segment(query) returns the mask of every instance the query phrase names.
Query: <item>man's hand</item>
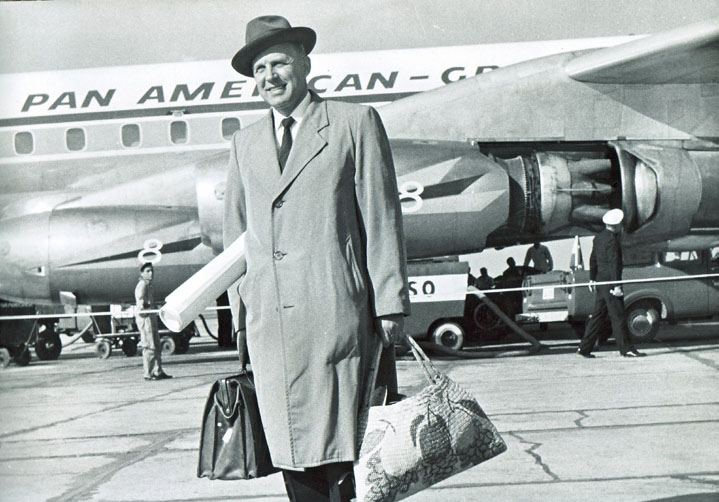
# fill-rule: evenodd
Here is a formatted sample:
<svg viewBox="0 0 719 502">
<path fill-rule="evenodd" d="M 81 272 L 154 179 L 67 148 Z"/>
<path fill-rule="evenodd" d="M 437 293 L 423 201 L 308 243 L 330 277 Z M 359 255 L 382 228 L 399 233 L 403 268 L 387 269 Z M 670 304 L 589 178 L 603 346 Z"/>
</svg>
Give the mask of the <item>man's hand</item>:
<svg viewBox="0 0 719 502">
<path fill-rule="evenodd" d="M 623 290 L 622 286 L 615 286 L 614 288 L 610 290 L 610 292 L 613 296 L 618 297 L 623 297 Z"/>
<path fill-rule="evenodd" d="M 595 290 L 595 281 L 590 280 L 588 286 L 588 288 L 590 292 L 594 292 Z"/>
<path fill-rule="evenodd" d="M 398 342 L 401 338 L 404 328 L 404 318 L 403 314 L 392 314 L 388 315 L 377 317 L 377 324 L 376 329 L 380 336 L 384 347 L 388 347 L 391 344 Z"/>
</svg>

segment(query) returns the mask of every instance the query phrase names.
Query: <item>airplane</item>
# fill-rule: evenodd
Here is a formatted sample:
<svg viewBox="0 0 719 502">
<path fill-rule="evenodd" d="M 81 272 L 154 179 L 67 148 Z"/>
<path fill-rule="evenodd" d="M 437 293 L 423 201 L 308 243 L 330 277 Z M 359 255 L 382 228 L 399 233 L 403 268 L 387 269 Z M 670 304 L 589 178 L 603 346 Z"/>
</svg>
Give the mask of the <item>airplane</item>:
<svg viewBox="0 0 719 502">
<path fill-rule="evenodd" d="M 718 154 L 719 150 L 719 20 L 715 19 L 649 36 L 548 43 L 530 54 L 530 43 L 313 56 L 312 87 L 323 96 L 376 105 L 390 137 L 402 203 L 409 258 L 472 253 L 487 248 L 591 234 L 601 226 L 601 215 L 612 206 L 626 211 L 624 244 L 674 248 L 719 242 Z M 0 76 L 3 99 L 0 118 L 0 170 L 5 182 L 0 197 L 0 298 L 27 303 L 101 304 L 130 301 L 140 259 L 158 263 L 156 294 L 161 298 L 221 250 L 221 208 L 230 135 L 266 112 L 249 81 L 241 81 L 216 62 Z"/>
</svg>

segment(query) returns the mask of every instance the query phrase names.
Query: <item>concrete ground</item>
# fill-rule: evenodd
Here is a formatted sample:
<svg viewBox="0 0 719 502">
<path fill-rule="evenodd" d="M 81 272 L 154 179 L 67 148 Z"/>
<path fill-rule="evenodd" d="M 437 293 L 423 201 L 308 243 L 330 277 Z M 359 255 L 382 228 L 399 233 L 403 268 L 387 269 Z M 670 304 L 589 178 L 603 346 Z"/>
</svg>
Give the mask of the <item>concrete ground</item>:
<svg viewBox="0 0 719 502">
<path fill-rule="evenodd" d="M 719 501 L 719 327 L 675 326 L 662 328 L 659 342 L 642 348 L 649 356 L 634 360 L 619 357 L 612 347 L 599 351 L 595 360 L 582 359 L 575 354 L 577 343 L 569 330 L 553 330 L 540 336 L 551 347 L 536 356 L 465 360 L 435 357 L 436 366 L 473 393 L 505 438 L 508 451 L 408 499 L 419 502 L 440 501 Z M 254 481 L 213 481 L 195 478 L 202 407 L 212 381 L 238 370 L 233 351 L 219 351 L 208 336 L 193 339 L 188 354 L 167 356 L 164 366 L 174 379 L 149 383 L 143 380 L 141 357 L 128 358 L 116 350 L 108 360 L 96 359 L 90 345 L 79 342 L 65 348 L 58 361 L 42 362 L 34 358 L 29 367 L 10 366 L 0 372 L 0 501 L 219 501 L 242 500 L 261 502 L 286 500 L 280 474 Z M 403 359 L 398 362 L 400 389 L 410 394 L 423 386 L 423 375 L 413 360 Z"/>
</svg>

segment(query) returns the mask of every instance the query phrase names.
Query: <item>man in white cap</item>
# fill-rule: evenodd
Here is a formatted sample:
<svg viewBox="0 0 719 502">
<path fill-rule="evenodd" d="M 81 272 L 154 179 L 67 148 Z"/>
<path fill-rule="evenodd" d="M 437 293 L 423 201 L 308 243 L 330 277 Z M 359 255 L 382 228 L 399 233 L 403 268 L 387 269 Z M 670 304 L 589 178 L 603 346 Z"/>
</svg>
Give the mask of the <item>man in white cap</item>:
<svg viewBox="0 0 719 502">
<path fill-rule="evenodd" d="M 316 42 L 316 33 L 308 27 L 293 27 L 281 16 L 262 16 L 247 23 L 246 43 L 234 57 L 231 65 L 240 73 L 255 80 L 259 94 L 271 108 L 261 120 L 237 132 L 231 142 L 222 236 L 226 247 L 245 231 L 247 271 L 240 279 L 239 290 L 229 291 L 236 328 L 246 327 L 247 346 L 256 385 L 259 408 L 273 464 L 282 469 L 288 496 L 295 502 L 347 501 L 353 498 L 352 463 L 356 458 L 357 419 L 364 388 L 369 386 L 371 359 L 383 343 L 393 358 L 392 344 L 402 332 L 403 316 L 409 313 L 406 261 L 398 187 L 388 139 L 377 112 L 370 107 L 324 100 L 308 89 L 307 78 L 311 68 L 308 55 Z M 246 311 L 240 320 L 238 291 Z"/>
<path fill-rule="evenodd" d="M 590 263 L 590 290 L 596 289 L 596 297 L 595 304 L 591 317 L 588 322 L 577 353 L 586 358 L 594 358 L 591 352 L 601 331 L 605 318 L 609 316 L 613 333 L 618 350 L 623 357 L 640 357 L 646 355 L 636 350 L 626 330 L 623 297 L 623 289 L 621 284 L 604 284 L 593 286 L 591 283 L 602 282 L 621 281 L 623 264 L 619 236 L 624 215 L 622 209 L 611 209 L 603 216 L 604 230 L 594 237 Z"/>
</svg>

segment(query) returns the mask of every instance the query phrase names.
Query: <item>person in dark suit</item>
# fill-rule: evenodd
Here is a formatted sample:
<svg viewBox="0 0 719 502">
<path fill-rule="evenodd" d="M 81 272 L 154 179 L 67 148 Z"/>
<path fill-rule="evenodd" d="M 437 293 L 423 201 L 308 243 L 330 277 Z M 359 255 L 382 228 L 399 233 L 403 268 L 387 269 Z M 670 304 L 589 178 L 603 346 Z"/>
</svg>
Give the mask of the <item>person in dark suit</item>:
<svg viewBox="0 0 719 502">
<path fill-rule="evenodd" d="M 602 217 L 606 228 L 593 239 L 593 248 L 590 258 L 590 290 L 596 289 L 596 298 L 594 308 L 577 352 L 585 358 L 595 358 L 591 353 L 608 315 L 612 331 L 618 350 L 623 357 L 638 357 L 646 355 L 636 350 L 626 330 L 623 297 L 623 289 L 621 284 L 611 284 L 612 281 L 621 281 L 623 265 L 619 236 L 624 215 L 621 209 L 612 209 Z M 610 283 L 593 286 L 593 282 L 610 282 Z"/>
<path fill-rule="evenodd" d="M 292 27 L 284 17 L 264 15 L 247 23 L 246 44 L 234 57 L 231 65 L 241 74 L 254 77 L 260 97 L 272 108 L 261 120 L 235 133 L 232 142 L 224 205 L 223 240 L 226 248 L 245 231 L 247 271 L 229 291 L 235 326 L 246 329 L 247 346 L 257 392 L 258 403 L 273 464 L 282 470 L 288 495 L 292 501 L 345 501 L 355 496 L 351 487 L 352 463 L 356 458 L 357 418 L 364 391 L 373 385 L 369 370 L 373 357 L 385 345 L 385 354 L 394 354 L 391 344 L 399 339 L 409 307 L 405 249 L 397 182 L 388 138 L 377 112 L 370 107 L 324 100 L 308 89 L 309 57 L 317 36 L 309 27 Z M 244 319 L 240 319 L 239 297 L 244 307 Z"/>
</svg>

